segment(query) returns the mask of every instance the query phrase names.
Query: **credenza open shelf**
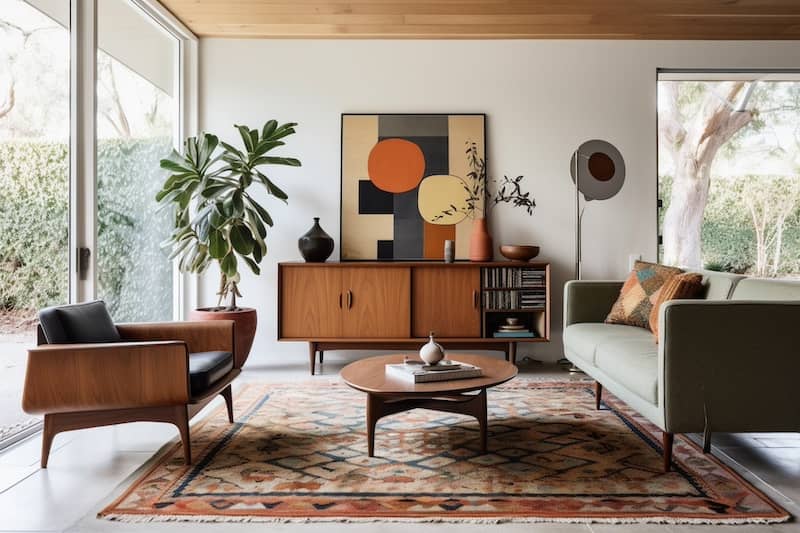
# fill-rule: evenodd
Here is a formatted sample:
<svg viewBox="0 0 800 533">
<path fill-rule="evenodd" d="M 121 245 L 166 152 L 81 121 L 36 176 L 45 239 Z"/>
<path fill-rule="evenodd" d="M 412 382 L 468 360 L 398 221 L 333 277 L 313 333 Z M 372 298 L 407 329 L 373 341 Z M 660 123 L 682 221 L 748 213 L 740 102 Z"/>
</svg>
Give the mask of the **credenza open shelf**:
<svg viewBox="0 0 800 533">
<path fill-rule="evenodd" d="M 435 332 L 437 340 L 447 349 L 501 350 L 509 361 L 515 362 L 517 343 L 549 342 L 550 336 L 550 265 L 545 263 L 495 262 L 480 263 L 470 262 L 443 263 L 435 262 L 331 262 L 327 263 L 280 263 L 278 267 L 278 341 L 308 341 L 310 370 L 314 374 L 317 352 L 321 363 L 325 350 L 350 349 L 416 349 L 427 341 L 429 332 Z M 516 317 L 535 333 L 536 337 L 494 337 L 494 333 L 506 317 Z"/>
</svg>

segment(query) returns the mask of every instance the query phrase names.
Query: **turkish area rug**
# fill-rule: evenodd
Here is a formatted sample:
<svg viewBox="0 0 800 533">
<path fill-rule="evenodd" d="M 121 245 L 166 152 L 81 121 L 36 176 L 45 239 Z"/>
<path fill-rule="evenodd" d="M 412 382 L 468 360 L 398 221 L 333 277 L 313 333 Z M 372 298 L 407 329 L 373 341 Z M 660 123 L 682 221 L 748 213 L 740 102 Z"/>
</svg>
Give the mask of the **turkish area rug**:
<svg viewBox="0 0 800 533">
<path fill-rule="evenodd" d="M 248 385 L 236 392 L 236 424 L 228 424 L 223 408 L 192 427 L 194 466 L 184 466 L 180 445 L 173 446 L 98 516 L 126 522 L 157 521 L 322 521 L 533 522 L 767 523 L 787 521 L 791 516 L 710 454 L 706 455 L 688 439 L 676 436 L 674 472 L 663 473 L 659 430 L 609 394 L 600 412 L 595 410 L 591 383 L 526 381 L 520 379 L 489 391 L 490 454 L 481 455 L 477 421 L 465 416 L 421 410 L 392 415 L 378 422 L 375 458 L 367 457 L 365 430 L 365 395 L 338 383 Z"/>
</svg>

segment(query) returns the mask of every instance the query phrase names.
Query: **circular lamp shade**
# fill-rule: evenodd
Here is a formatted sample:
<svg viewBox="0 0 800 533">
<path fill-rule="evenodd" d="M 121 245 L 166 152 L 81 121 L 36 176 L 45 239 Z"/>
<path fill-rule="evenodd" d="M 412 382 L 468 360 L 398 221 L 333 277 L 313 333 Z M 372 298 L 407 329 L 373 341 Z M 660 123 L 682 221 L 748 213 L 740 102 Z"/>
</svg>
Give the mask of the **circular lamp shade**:
<svg viewBox="0 0 800 533">
<path fill-rule="evenodd" d="M 575 182 L 576 160 L 577 155 L 577 170 L 580 177 L 578 186 L 580 191 L 584 196 L 586 200 L 604 200 L 612 197 L 620 191 L 624 183 L 625 175 L 625 165 L 621 153 L 609 142 L 595 139 L 584 142 L 573 155 L 570 164 L 570 171 L 573 183 Z"/>
</svg>

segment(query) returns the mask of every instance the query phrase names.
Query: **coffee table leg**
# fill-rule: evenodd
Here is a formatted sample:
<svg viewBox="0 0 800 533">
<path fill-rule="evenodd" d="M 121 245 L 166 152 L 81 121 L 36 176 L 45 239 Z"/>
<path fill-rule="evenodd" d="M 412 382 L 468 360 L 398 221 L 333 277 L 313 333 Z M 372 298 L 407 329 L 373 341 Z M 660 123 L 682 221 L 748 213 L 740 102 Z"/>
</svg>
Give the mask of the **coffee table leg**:
<svg viewBox="0 0 800 533">
<path fill-rule="evenodd" d="M 476 398 L 473 412 L 471 413 L 479 422 L 481 445 L 481 450 L 483 454 L 486 454 L 488 449 L 488 422 L 487 393 L 486 389 L 482 389 Z"/>
<path fill-rule="evenodd" d="M 368 450 L 368 457 L 374 457 L 374 448 L 376 425 L 379 419 L 385 416 L 418 408 L 462 414 L 476 418 L 479 424 L 481 452 L 485 454 L 488 450 L 488 430 L 487 389 L 483 388 L 475 395 L 456 395 L 446 399 L 442 398 L 445 394 L 430 398 L 411 398 L 400 395 L 394 395 L 390 396 L 367 393 L 366 406 L 366 427 Z"/>
<path fill-rule="evenodd" d="M 368 455 L 370 457 L 374 457 L 374 445 L 376 424 L 380 416 L 380 406 L 381 402 L 379 398 L 375 395 L 367 393 L 366 416 L 366 429 L 367 433 Z"/>
</svg>

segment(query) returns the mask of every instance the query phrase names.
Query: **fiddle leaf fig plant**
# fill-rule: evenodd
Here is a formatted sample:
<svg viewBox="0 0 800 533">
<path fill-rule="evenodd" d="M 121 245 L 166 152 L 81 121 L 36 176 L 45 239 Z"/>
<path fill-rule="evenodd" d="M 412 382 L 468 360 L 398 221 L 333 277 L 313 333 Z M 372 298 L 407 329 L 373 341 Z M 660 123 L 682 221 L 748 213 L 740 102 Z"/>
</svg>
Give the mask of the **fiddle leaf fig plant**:
<svg viewBox="0 0 800 533">
<path fill-rule="evenodd" d="M 236 298 L 241 296 L 239 289 L 241 263 L 245 263 L 254 274 L 260 274 L 260 264 L 267 251 L 267 227 L 273 227 L 273 218 L 265 207 L 254 198 L 252 186 L 260 183 L 269 195 L 287 203 L 288 196 L 267 174 L 267 166 L 302 166 L 296 158 L 269 155 L 272 150 L 285 145 L 285 138 L 295 133 L 296 123 L 279 124 L 271 119 L 259 130 L 240 125 L 236 126 L 243 143 L 243 150 L 220 140 L 209 132 L 185 140 L 183 155 L 174 150 L 170 158 L 161 160 L 160 166 L 171 172 L 155 199 L 165 208 L 174 207 L 174 225 L 172 234 L 161 246 L 171 249 L 170 259 L 179 258 L 179 267 L 182 272 L 203 273 L 214 260 L 219 264 L 221 275 L 218 306 L 222 309 L 222 302 L 227 300 L 226 310 L 237 310 Z"/>
</svg>

